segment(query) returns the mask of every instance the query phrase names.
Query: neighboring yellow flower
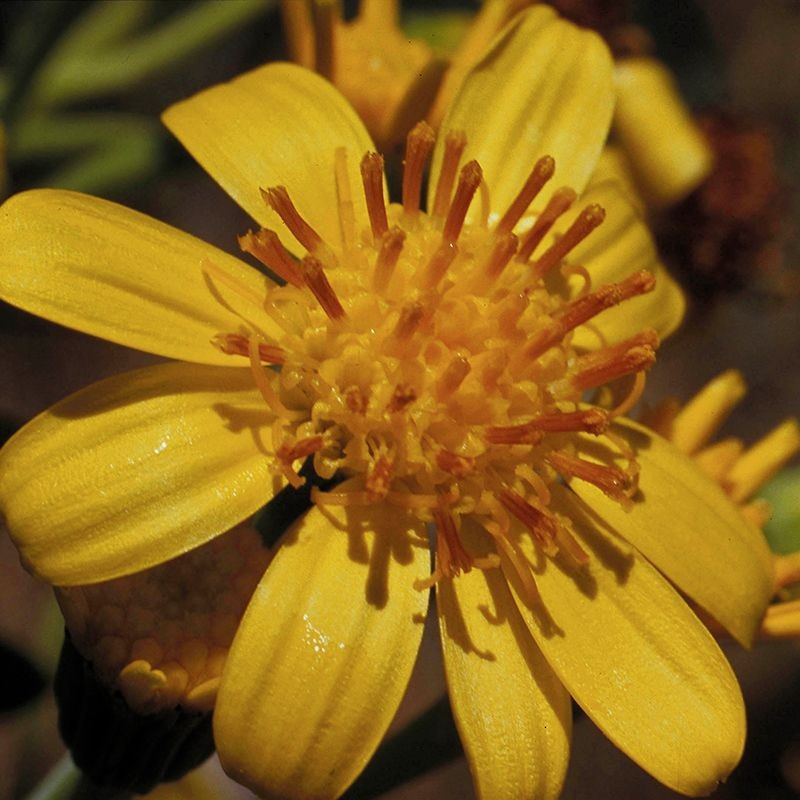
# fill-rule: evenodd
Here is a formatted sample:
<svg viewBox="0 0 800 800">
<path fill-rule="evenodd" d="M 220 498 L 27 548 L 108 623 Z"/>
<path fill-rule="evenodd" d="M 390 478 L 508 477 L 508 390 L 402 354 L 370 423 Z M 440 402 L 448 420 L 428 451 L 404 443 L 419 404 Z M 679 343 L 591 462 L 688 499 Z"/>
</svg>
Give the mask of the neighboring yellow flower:
<svg viewBox="0 0 800 800">
<path fill-rule="evenodd" d="M 769 519 L 769 503 L 751 497 L 800 451 L 800 429 L 795 419 L 788 419 L 748 449 L 737 438 L 726 438 L 712 443 L 713 437 L 745 394 L 746 387 L 741 374 L 732 369 L 716 377 L 682 407 L 676 400 L 665 401 L 647 414 L 642 422 L 672 442 L 678 449 L 691 457 L 725 492 L 739 507 L 742 514 L 756 526 L 762 529 Z M 766 638 L 800 637 L 800 600 L 782 600 L 781 595 L 787 587 L 800 582 L 800 552 L 787 555 L 775 555 L 774 587 L 778 600 L 768 608 L 759 633 Z"/>
<path fill-rule="evenodd" d="M 560 792 L 568 760 L 572 696 L 613 742 L 660 781 L 685 794 L 707 793 L 736 766 L 745 740 L 744 707 L 734 676 L 716 643 L 669 581 L 746 645 L 753 639 L 772 592 L 771 560 L 761 537 L 711 479 L 669 442 L 621 416 L 636 400 L 657 344 L 680 320 L 684 305 L 636 214 L 614 187 L 589 180 L 611 124 L 613 101 L 611 56 L 597 36 L 569 25 L 544 6 L 518 16 L 463 82 L 434 149 L 426 213 L 420 210 L 421 179 L 434 139 L 424 122 L 408 135 L 402 204 L 386 206 L 381 162 L 360 120 L 331 84 L 296 66 L 271 64 L 168 109 L 164 122 L 233 198 L 264 227 L 240 238 L 241 245 L 283 279 L 283 285 L 201 241 L 120 206 L 71 192 L 39 191 L 15 196 L 0 209 L 0 295 L 22 308 L 75 328 L 179 361 L 108 379 L 59 403 L 27 425 L 0 453 L 0 501 L 24 562 L 54 585 L 102 582 L 150 568 L 199 546 L 248 517 L 283 486 L 301 486 L 300 464 L 309 459 L 318 477 L 346 477 L 333 491 L 312 491 L 315 505 L 289 529 L 247 608 L 227 658 L 214 713 L 215 738 L 225 770 L 266 797 L 337 797 L 353 781 L 378 745 L 404 693 L 419 644 L 431 584 L 435 586 L 450 697 L 480 797 L 553 797 Z M 619 379 L 631 383 L 628 397 L 612 410 L 582 402 L 586 392 Z M 437 534 L 431 573 L 426 529 L 432 522 Z"/>
<path fill-rule="evenodd" d="M 345 23 L 341 15 L 341 4 L 332 0 L 281 0 L 281 8 L 289 54 L 293 61 L 316 71 L 333 82 L 354 107 L 379 147 L 391 147 L 401 142 L 407 133 L 431 105 L 447 63 L 435 57 L 430 47 L 420 40 L 410 39 L 398 28 L 399 0 L 360 0 L 358 16 Z"/>
</svg>

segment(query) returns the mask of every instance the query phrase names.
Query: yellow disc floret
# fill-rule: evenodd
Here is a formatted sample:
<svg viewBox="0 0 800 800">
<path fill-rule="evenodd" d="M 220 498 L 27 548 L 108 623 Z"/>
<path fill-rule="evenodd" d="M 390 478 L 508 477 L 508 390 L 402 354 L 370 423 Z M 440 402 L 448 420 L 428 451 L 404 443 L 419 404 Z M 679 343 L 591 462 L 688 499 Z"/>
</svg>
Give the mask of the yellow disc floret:
<svg viewBox="0 0 800 800">
<path fill-rule="evenodd" d="M 548 484 L 563 477 L 589 481 L 624 504 L 635 490 L 636 464 L 630 451 L 607 430 L 612 417 L 629 407 L 643 388 L 643 371 L 653 363 L 658 339 L 650 329 L 627 340 L 586 354 L 573 347 L 573 332 L 603 310 L 651 290 L 655 281 L 647 271 L 592 291 L 590 275 L 577 264 L 567 269 L 584 277 L 584 291 L 569 300 L 549 287 L 556 269 L 605 217 L 603 208 L 589 204 L 557 238 L 550 231 L 577 198 L 570 188 L 557 189 L 537 215 L 527 211 L 556 171 L 552 157 L 538 159 L 514 201 L 497 220 L 490 215 L 489 192 L 477 161 L 458 166 L 466 144 L 463 134 L 449 133 L 430 214 L 420 210 L 421 175 L 434 141 L 433 131 L 422 122 L 408 134 L 402 204 L 385 205 L 382 157 L 368 152 L 360 163 L 369 227 L 357 232 L 344 150 L 336 153 L 336 174 L 343 247 L 335 252 L 300 214 L 285 187 L 270 187 L 261 193 L 308 254 L 297 264 L 272 230 L 251 231 L 239 242 L 286 282 L 270 291 L 262 307 L 285 331 L 278 344 L 256 334 L 222 334 L 215 343 L 226 352 L 249 356 L 256 382 L 274 414 L 275 469 L 297 487 L 303 483 L 299 468 L 308 457 L 322 479 L 338 474 L 352 478 L 345 489 L 311 494 L 317 504 L 366 504 L 382 502 L 414 510 L 437 529 L 437 566 L 431 582 L 477 566 L 497 566 L 497 557 L 478 563 L 462 548 L 458 532 L 462 515 L 472 514 L 515 562 L 513 545 L 505 538 L 510 514 L 522 522 L 547 553 L 563 550 L 580 562 L 584 556 L 570 535 L 568 523 L 550 512 Z M 576 455 L 576 434 L 611 437 L 628 461 L 628 468 L 595 463 Z M 586 393 L 627 375 L 636 376 L 628 400 L 614 410 L 583 403 Z M 264 365 L 281 365 L 276 377 Z"/>
</svg>

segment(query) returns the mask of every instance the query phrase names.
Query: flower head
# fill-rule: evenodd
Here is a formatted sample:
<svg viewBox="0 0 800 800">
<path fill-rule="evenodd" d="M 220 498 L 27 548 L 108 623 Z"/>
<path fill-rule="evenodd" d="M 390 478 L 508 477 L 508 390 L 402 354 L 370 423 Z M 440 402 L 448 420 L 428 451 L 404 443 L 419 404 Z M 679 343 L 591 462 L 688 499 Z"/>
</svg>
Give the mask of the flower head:
<svg viewBox="0 0 800 800">
<path fill-rule="evenodd" d="M 540 7 L 517 17 L 465 80 L 436 141 L 425 123 L 408 135 L 402 204 L 387 205 L 380 159 L 358 118 L 327 82 L 295 66 L 270 65 L 171 107 L 164 120 L 195 156 L 263 227 L 242 236 L 239 244 L 281 279 L 280 284 L 210 246 L 118 206 L 71 193 L 36 192 L 18 196 L 3 206 L 0 228 L 9 247 L 0 284 L 3 297 L 51 319 L 183 362 L 161 365 L 103 382 L 62 402 L 29 424 L 2 452 L 0 498 L 22 557 L 55 585 L 98 582 L 142 570 L 197 547 L 249 516 L 275 493 L 302 487 L 301 464 L 310 463 L 316 476 L 346 479 L 330 491 L 312 490 L 313 505 L 286 534 L 247 607 L 224 667 L 214 718 L 216 743 L 229 774 L 267 796 L 338 796 L 351 783 L 380 741 L 405 689 L 420 639 L 429 585 L 435 585 L 451 701 L 481 795 L 552 796 L 559 792 L 568 759 L 571 694 L 615 743 L 664 783 L 689 795 L 709 790 L 733 768 L 742 750 L 745 723 L 738 685 L 713 639 L 659 570 L 742 641 L 750 642 L 772 589 L 767 548 L 719 488 L 673 446 L 622 416 L 638 395 L 658 341 L 679 322 L 683 303 L 636 215 L 614 187 L 590 182 L 612 115 L 611 60 L 601 41 Z M 588 394 L 610 382 L 624 388 L 622 401 L 601 405 Z M 423 164 L 433 157 L 426 211 L 420 202 Z M 432 571 L 428 554 L 428 526 L 437 532 Z"/>
</svg>

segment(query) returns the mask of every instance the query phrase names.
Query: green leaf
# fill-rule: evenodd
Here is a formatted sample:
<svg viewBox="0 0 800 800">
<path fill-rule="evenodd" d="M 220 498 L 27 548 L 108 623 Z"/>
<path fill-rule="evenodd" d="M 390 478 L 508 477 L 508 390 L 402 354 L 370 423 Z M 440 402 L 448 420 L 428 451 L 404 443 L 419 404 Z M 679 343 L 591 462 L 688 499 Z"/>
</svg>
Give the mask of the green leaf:
<svg viewBox="0 0 800 800">
<path fill-rule="evenodd" d="M 51 52 L 32 82 L 28 97 L 29 107 L 45 107 L 65 104 L 122 90 L 175 64 L 184 58 L 263 13 L 274 5 L 274 0 L 239 0 L 228 2 L 212 0 L 189 6 L 139 34 L 134 34 L 146 13 L 154 8 L 155 4 L 138 0 L 125 0 L 121 2 L 98 4 L 73 26 Z"/>
<path fill-rule="evenodd" d="M 765 527 L 765 533 L 772 549 L 776 552 L 784 554 L 800 550 L 800 466 L 783 471 L 764 488 L 759 492 L 759 496 L 768 501 L 772 507 L 772 513 L 769 521 Z"/>
</svg>

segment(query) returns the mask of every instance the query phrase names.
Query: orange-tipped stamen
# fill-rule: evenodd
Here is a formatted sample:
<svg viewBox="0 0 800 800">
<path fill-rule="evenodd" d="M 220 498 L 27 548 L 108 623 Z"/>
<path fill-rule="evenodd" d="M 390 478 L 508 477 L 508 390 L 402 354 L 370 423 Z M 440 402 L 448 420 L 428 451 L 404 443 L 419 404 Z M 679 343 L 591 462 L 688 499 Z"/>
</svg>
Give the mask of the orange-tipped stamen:
<svg viewBox="0 0 800 800">
<path fill-rule="evenodd" d="M 631 298 L 651 291 L 655 285 L 655 278 L 648 272 L 643 270 L 630 276 L 624 281 L 614 284 L 609 284 L 592 293 L 583 296 L 566 305 L 557 316 L 545 321 L 523 350 L 522 354 L 524 361 L 533 361 L 562 339 L 568 332 L 585 323 L 601 312 Z"/>
<path fill-rule="evenodd" d="M 431 151 L 435 142 L 435 133 L 432 127 L 422 120 L 414 126 L 407 136 L 403 176 L 402 195 L 403 212 L 408 216 L 414 216 L 419 210 L 420 206 L 421 190 L 424 168 Z"/>
<path fill-rule="evenodd" d="M 238 242 L 242 251 L 250 253 L 259 261 L 286 282 L 299 288 L 304 285 L 296 263 L 281 242 L 278 236 L 274 231 L 267 229 L 262 229 L 256 232 L 248 231 L 245 235 L 238 237 Z"/>
<path fill-rule="evenodd" d="M 395 226 L 383 237 L 374 267 L 373 288 L 378 292 L 384 292 L 388 286 L 400 256 L 407 234 L 400 228 Z"/>
<path fill-rule="evenodd" d="M 472 473 L 475 468 L 475 459 L 472 457 L 459 455 L 443 449 L 438 451 L 436 455 L 436 465 L 442 470 L 458 478 L 462 478 Z"/>
<path fill-rule="evenodd" d="M 316 252 L 323 244 L 321 237 L 306 221 L 300 214 L 292 201 L 285 186 L 277 186 L 261 191 L 262 196 L 266 202 L 278 215 L 299 243 L 310 253 Z"/>
<path fill-rule="evenodd" d="M 450 244 L 456 242 L 461 231 L 468 210 L 475 193 L 482 180 L 482 170 L 478 162 L 473 160 L 467 163 L 461 170 L 458 183 L 444 226 L 442 236 L 442 242 Z"/>
<path fill-rule="evenodd" d="M 469 373 L 471 369 L 470 363 L 466 357 L 460 355 L 453 358 L 444 371 L 436 383 L 436 388 L 435 393 L 438 400 L 444 400 L 453 394 L 459 387 Z"/>
<path fill-rule="evenodd" d="M 597 387 L 624 376 L 647 369 L 655 362 L 655 351 L 658 346 L 658 337 L 655 331 L 649 329 L 621 343 L 577 358 L 575 372 L 567 379 L 576 390 L 581 391 Z"/>
<path fill-rule="evenodd" d="M 558 552 L 555 542 L 556 534 L 556 525 L 554 520 L 547 514 L 531 505 L 524 497 L 509 489 L 504 489 L 496 495 L 501 504 L 529 530 L 537 543 L 541 546 L 547 555 L 553 556 Z"/>
<path fill-rule="evenodd" d="M 631 476 L 620 468 L 610 465 L 599 464 L 555 450 L 547 454 L 546 459 L 565 479 L 576 478 L 592 484 L 612 499 L 627 505 L 630 501 L 630 493 L 634 487 Z"/>
<path fill-rule="evenodd" d="M 525 235 L 522 240 L 517 258 L 520 261 L 527 261 L 558 219 L 568 211 L 577 196 L 575 191 L 568 187 L 563 187 L 554 193 L 532 227 Z"/>
<path fill-rule="evenodd" d="M 241 334 L 229 333 L 227 334 L 219 334 L 212 339 L 212 343 L 224 353 L 231 355 L 238 355 L 249 357 L 250 349 L 250 338 Z M 287 355 L 284 349 L 276 345 L 259 342 L 257 344 L 258 358 L 261 363 L 274 364 L 281 364 L 285 363 Z"/>
<path fill-rule="evenodd" d="M 480 271 L 489 281 L 493 281 L 497 280 L 514 255 L 516 251 L 518 243 L 518 237 L 510 232 L 500 234 L 493 244 L 489 254 L 482 266 Z"/>
<path fill-rule="evenodd" d="M 444 218 L 450 205 L 450 199 L 458 170 L 458 166 L 466 145 L 466 135 L 460 131 L 450 131 L 445 138 L 445 151 L 443 156 L 441 168 L 436 188 L 433 210 L 433 217 Z"/>
<path fill-rule="evenodd" d="M 603 409 L 593 408 L 572 412 L 555 413 L 541 415 L 523 424 L 512 426 L 490 426 L 484 432 L 484 439 L 491 444 L 535 444 L 542 440 L 542 434 L 565 432 L 587 432 L 598 436 L 607 429 L 609 422 L 608 414 Z"/>
<path fill-rule="evenodd" d="M 458 246 L 454 243 L 449 243 L 445 242 L 440 245 L 430 259 L 424 270 L 423 276 L 423 287 L 428 289 L 436 287 L 442 279 L 458 253 Z"/>
<path fill-rule="evenodd" d="M 300 265 L 302 275 L 305 283 L 309 288 L 328 317 L 332 320 L 338 320 L 345 316 L 345 311 L 329 282 L 324 270 L 322 263 L 318 258 L 310 255 L 304 257 Z"/>
<path fill-rule="evenodd" d="M 624 301 L 651 292 L 655 286 L 655 277 L 644 269 L 631 275 L 623 281 L 606 285 L 593 292 L 575 300 L 566 306 L 557 318 L 563 327 L 565 332 L 573 329 L 605 310 L 620 304 Z"/>
<path fill-rule="evenodd" d="M 437 533 L 437 554 L 438 560 L 437 567 L 445 577 L 451 578 L 465 572 L 469 572 L 473 567 L 472 559 L 464 548 L 457 531 L 454 518 L 449 512 L 437 508 L 433 515 Z"/>
<path fill-rule="evenodd" d="M 369 152 L 364 155 L 360 167 L 364 190 L 365 199 L 373 237 L 377 243 L 388 231 L 388 223 L 383 188 L 383 158 L 379 153 Z"/>
<path fill-rule="evenodd" d="M 557 264 L 579 244 L 596 228 L 605 220 L 605 211 L 599 204 L 591 204 L 582 211 L 563 235 L 554 242 L 536 262 L 535 266 L 536 274 L 540 277 L 544 275 Z"/>
<path fill-rule="evenodd" d="M 392 337 L 399 342 L 404 342 L 408 340 L 418 328 L 426 314 L 422 303 L 418 302 L 408 303 L 401 308 L 398 321 L 392 333 Z"/>
<path fill-rule="evenodd" d="M 293 445 L 281 444 L 276 452 L 276 457 L 283 473 L 292 486 L 299 488 L 305 484 L 305 479 L 300 476 L 293 466 L 294 462 L 299 459 L 304 459 L 322 448 L 324 443 L 322 435 L 316 435 L 296 441 Z"/>
<path fill-rule="evenodd" d="M 511 232 L 523 215 L 533 200 L 553 175 L 555 168 L 555 161 L 551 156 L 547 155 L 537 161 L 522 188 L 498 224 L 496 230 L 496 235 L 504 235 Z"/>
<path fill-rule="evenodd" d="M 608 414 L 603 409 L 592 407 L 592 408 L 571 412 L 544 414 L 531 420 L 529 424 L 534 425 L 536 429 L 547 433 L 562 432 L 586 432 L 596 435 L 603 433 L 607 428 L 609 423 Z"/>
<path fill-rule="evenodd" d="M 488 426 L 484 432 L 484 439 L 488 444 L 501 445 L 515 445 L 519 444 L 534 445 L 538 444 L 543 438 L 543 432 L 537 430 L 529 423 L 512 426 Z"/>
</svg>

